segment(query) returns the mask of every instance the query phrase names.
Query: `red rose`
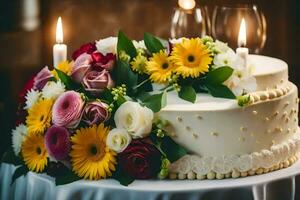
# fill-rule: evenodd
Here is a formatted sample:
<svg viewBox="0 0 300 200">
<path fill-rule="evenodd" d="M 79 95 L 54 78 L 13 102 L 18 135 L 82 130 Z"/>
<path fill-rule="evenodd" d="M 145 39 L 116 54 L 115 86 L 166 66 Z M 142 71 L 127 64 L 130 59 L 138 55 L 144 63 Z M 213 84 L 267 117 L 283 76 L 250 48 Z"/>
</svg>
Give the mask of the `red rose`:
<svg viewBox="0 0 300 200">
<path fill-rule="evenodd" d="M 116 57 L 115 55 L 111 53 L 107 53 L 106 55 L 101 54 L 103 53 L 98 52 L 94 52 L 91 54 L 93 61 L 93 66 L 97 69 L 101 71 L 103 69 L 110 70 L 112 69 L 116 59 Z"/>
<path fill-rule="evenodd" d="M 148 137 L 143 139 L 139 139 L 133 140 L 125 150 L 119 154 L 119 162 L 124 172 L 130 176 L 137 179 L 147 179 L 156 177 L 160 170 L 161 162 L 161 154 L 157 148 L 154 145 Z"/>
<path fill-rule="evenodd" d="M 27 115 L 27 111 L 25 110 L 24 109 L 26 99 L 25 98 L 26 95 L 29 90 L 33 89 L 34 85 L 34 81 L 35 77 L 34 75 L 25 85 L 21 92 L 19 93 L 18 106 L 16 114 L 17 118 L 16 125 L 18 125 L 25 122 L 25 119 Z"/>
<path fill-rule="evenodd" d="M 96 51 L 96 48 L 95 43 L 89 43 L 82 45 L 80 48 L 75 51 L 72 55 L 73 60 L 77 60 L 75 59 L 80 56 L 80 55 L 84 53 L 91 54 L 95 51 Z"/>
</svg>

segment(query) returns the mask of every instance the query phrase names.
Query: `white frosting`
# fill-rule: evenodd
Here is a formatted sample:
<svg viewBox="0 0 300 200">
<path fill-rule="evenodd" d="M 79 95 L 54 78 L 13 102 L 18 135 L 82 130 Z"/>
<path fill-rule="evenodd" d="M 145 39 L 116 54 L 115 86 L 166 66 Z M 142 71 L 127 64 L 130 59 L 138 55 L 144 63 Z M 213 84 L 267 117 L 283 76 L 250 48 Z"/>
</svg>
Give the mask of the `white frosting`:
<svg viewBox="0 0 300 200">
<path fill-rule="evenodd" d="M 272 146 L 271 150 L 264 149 L 259 152 L 254 152 L 250 154 L 239 155 L 228 155 L 209 157 L 202 157 L 194 155 L 186 155 L 170 165 L 169 169 L 170 173 L 174 173 L 187 174 L 190 172 L 194 172 L 198 175 L 206 175 L 211 172 L 222 174 L 227 174 L 235 170 L 239 172 L 246 172 L 250 170 L 255 170 L 259 168 L 263 168 L 267 169 L 272 167 L 275 165 L 285 161 L 294 156 L 298 155 L 298 150 L 300 147 L 300 138 L 292 139 L 285 143 Z"/>
</svg>

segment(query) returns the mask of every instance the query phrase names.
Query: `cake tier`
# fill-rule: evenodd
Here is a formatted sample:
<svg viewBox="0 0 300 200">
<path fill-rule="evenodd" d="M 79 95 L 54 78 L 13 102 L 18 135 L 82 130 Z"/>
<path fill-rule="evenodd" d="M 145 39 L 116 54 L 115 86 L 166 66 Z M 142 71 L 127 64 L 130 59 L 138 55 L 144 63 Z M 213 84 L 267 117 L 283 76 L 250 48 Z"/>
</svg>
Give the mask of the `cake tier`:
<svg viewBox="0 0 300 200">
<path fill-rule="evenodd" d="M 257 83 L 257 91 L 280 88 L 288 82 L 288 64 L 283 61 L 282 60 L 270 57 L 257 55 L 249 55 L 249 62 L 254 68 L 254 76 L 256 77 Z"/>
<path fill-rule="evenodd" d="M 256 100 L 250 105 L 243 107 L 238 106 L 236 100 L 231 100 L 219 98 L 215 98 L 204 94 L 198 95 L 197 102 L 192 104 L 179 99 L 176 95 L 171 93 L 168 98 L 169 103 L 159 114 L 160 117 L 169 121 L 170 123 L 168 130 L 173 139 L 192 153 L 201 156 L 210 156 L 231 155 L 229 154 L 240 155 L 247 154 L 265 149 L 270 149 L 272 145 L 280 144 L 293 138 L 298 128 L 298 98 L 296 85 L 288 83 L 285 88 L 253 93 L 250 97 Z"/>
<path fill-rule="evenodd" d="M 217 174 L 222 177 L 229 173 L 231 178 L 237 175 L 233 173 L 253 174 L 265 172 L 289 165 L 296 161 L 300 147 L 298 120 L 298 107 L 299 101 L 297 87 L 292 83 L 288 81 L 288 67 L 286 63 L 278 59 L 262 56 L 250 55 L 250 62 L 255 66 L 254 71 L 258 86 L 257 91 L 250 94 L 251 99 L 249 105 L 242 107 L 238 106 L 236 100 L 232 100 L 220 98 L 215 98 L 207 94 L 197 94 L 197 102 L 193 104 L 180 99 L 175 93 L 168 94 L 168 104 L 158 115 L 162 118 L 168 120 L 170 123 L 168 131 L 173 139 L 188 150 L 190 155 L 184 157 L 171 165 L 170 170 L 171 174 L 178 174 L 178 178 L 185 178 L 189 173 L 201 176 L 212 177 Z"/>
</svg>

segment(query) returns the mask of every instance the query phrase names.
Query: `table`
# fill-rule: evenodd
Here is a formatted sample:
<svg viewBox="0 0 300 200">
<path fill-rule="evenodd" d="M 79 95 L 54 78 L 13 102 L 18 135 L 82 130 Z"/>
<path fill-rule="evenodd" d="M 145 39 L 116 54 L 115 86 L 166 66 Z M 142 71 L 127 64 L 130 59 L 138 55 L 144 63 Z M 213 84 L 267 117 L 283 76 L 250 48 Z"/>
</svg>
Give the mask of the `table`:
<svg viewBox="0 0 300 200">
<path fill-rule="evenodd" d="M 211 200 L 253 200 L 296 200 L 300 199 L 300 161 L 291 166 L 291 167 L 262 175 L 236 179 L 212 180 L 158 180 L 136 181 L 127 187 L 120 185 L 117 181 L 113 180 L 88 181 L 82 180 L 70 184 L 59 186 L 55 186 L 53 177 L 43 174 L 38 174 L 30 172 L 25 176 L 18 178 L 14 184 L 10 185 L 12 175 L 16 167 L 8 164 L 2 164 L 0 170 L 0 199 L 4 200 L 9 199 L 51 200 L 55 199 L 62 200 L 88 199 L 107 200 L 130 199 L 153 200 L 194 200 L 198 199 Z"/>
</svg>

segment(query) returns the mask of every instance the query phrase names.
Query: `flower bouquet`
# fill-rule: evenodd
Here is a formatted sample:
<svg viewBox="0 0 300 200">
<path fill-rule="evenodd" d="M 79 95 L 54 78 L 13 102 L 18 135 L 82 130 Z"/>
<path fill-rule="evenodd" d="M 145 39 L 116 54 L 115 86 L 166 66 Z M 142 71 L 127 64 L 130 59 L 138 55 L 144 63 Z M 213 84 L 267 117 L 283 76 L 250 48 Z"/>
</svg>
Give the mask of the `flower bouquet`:
<svg viewBox="0 0 300 200">
<path fill-rule="evenodd" d="M 61 63 L 51 70 L 46 66 L 27 83 L 20 96 L 17 126 L 12 132 L 12 148 L 4 155 L 3 162 L 12 163 L 18 166 L 14 174 L 13 179 L 32 171 L 39 173 L 46 173 L 54 177 L 57 185 L 69 183 L 81 179 L 97 180 L 111 177 L 119 181 L 122 185 L 127 185 L 136 179 L 167 178 L 169 165 L 188 153 L 185 149 L 174 142 L 167 131 L 168 121 L 160 118 L 156 115 L 166 104 L 168 91 L 177 92 L 179 97 L 194 104 L 198 93 L 208 93 L 215 97 L 238 99 L 239 105 L 245 105 L 249 100 L 247 93 L 256 89 L 255 79 L 251 74 L 251 67 L 241 67 L 239 59 L 233 50 L 224 43 L 216 41 L 209 37 L 188 39 L 184 38 L 166 41 L 145 32 L 144 41 L 131 41 L 121 30 L 117 37 L 111 37 L 83 45 L 73 53 L 71 62 L 67 61 Z M 153 90 L 154 86 L 159 89 Z"/>
</svg>

